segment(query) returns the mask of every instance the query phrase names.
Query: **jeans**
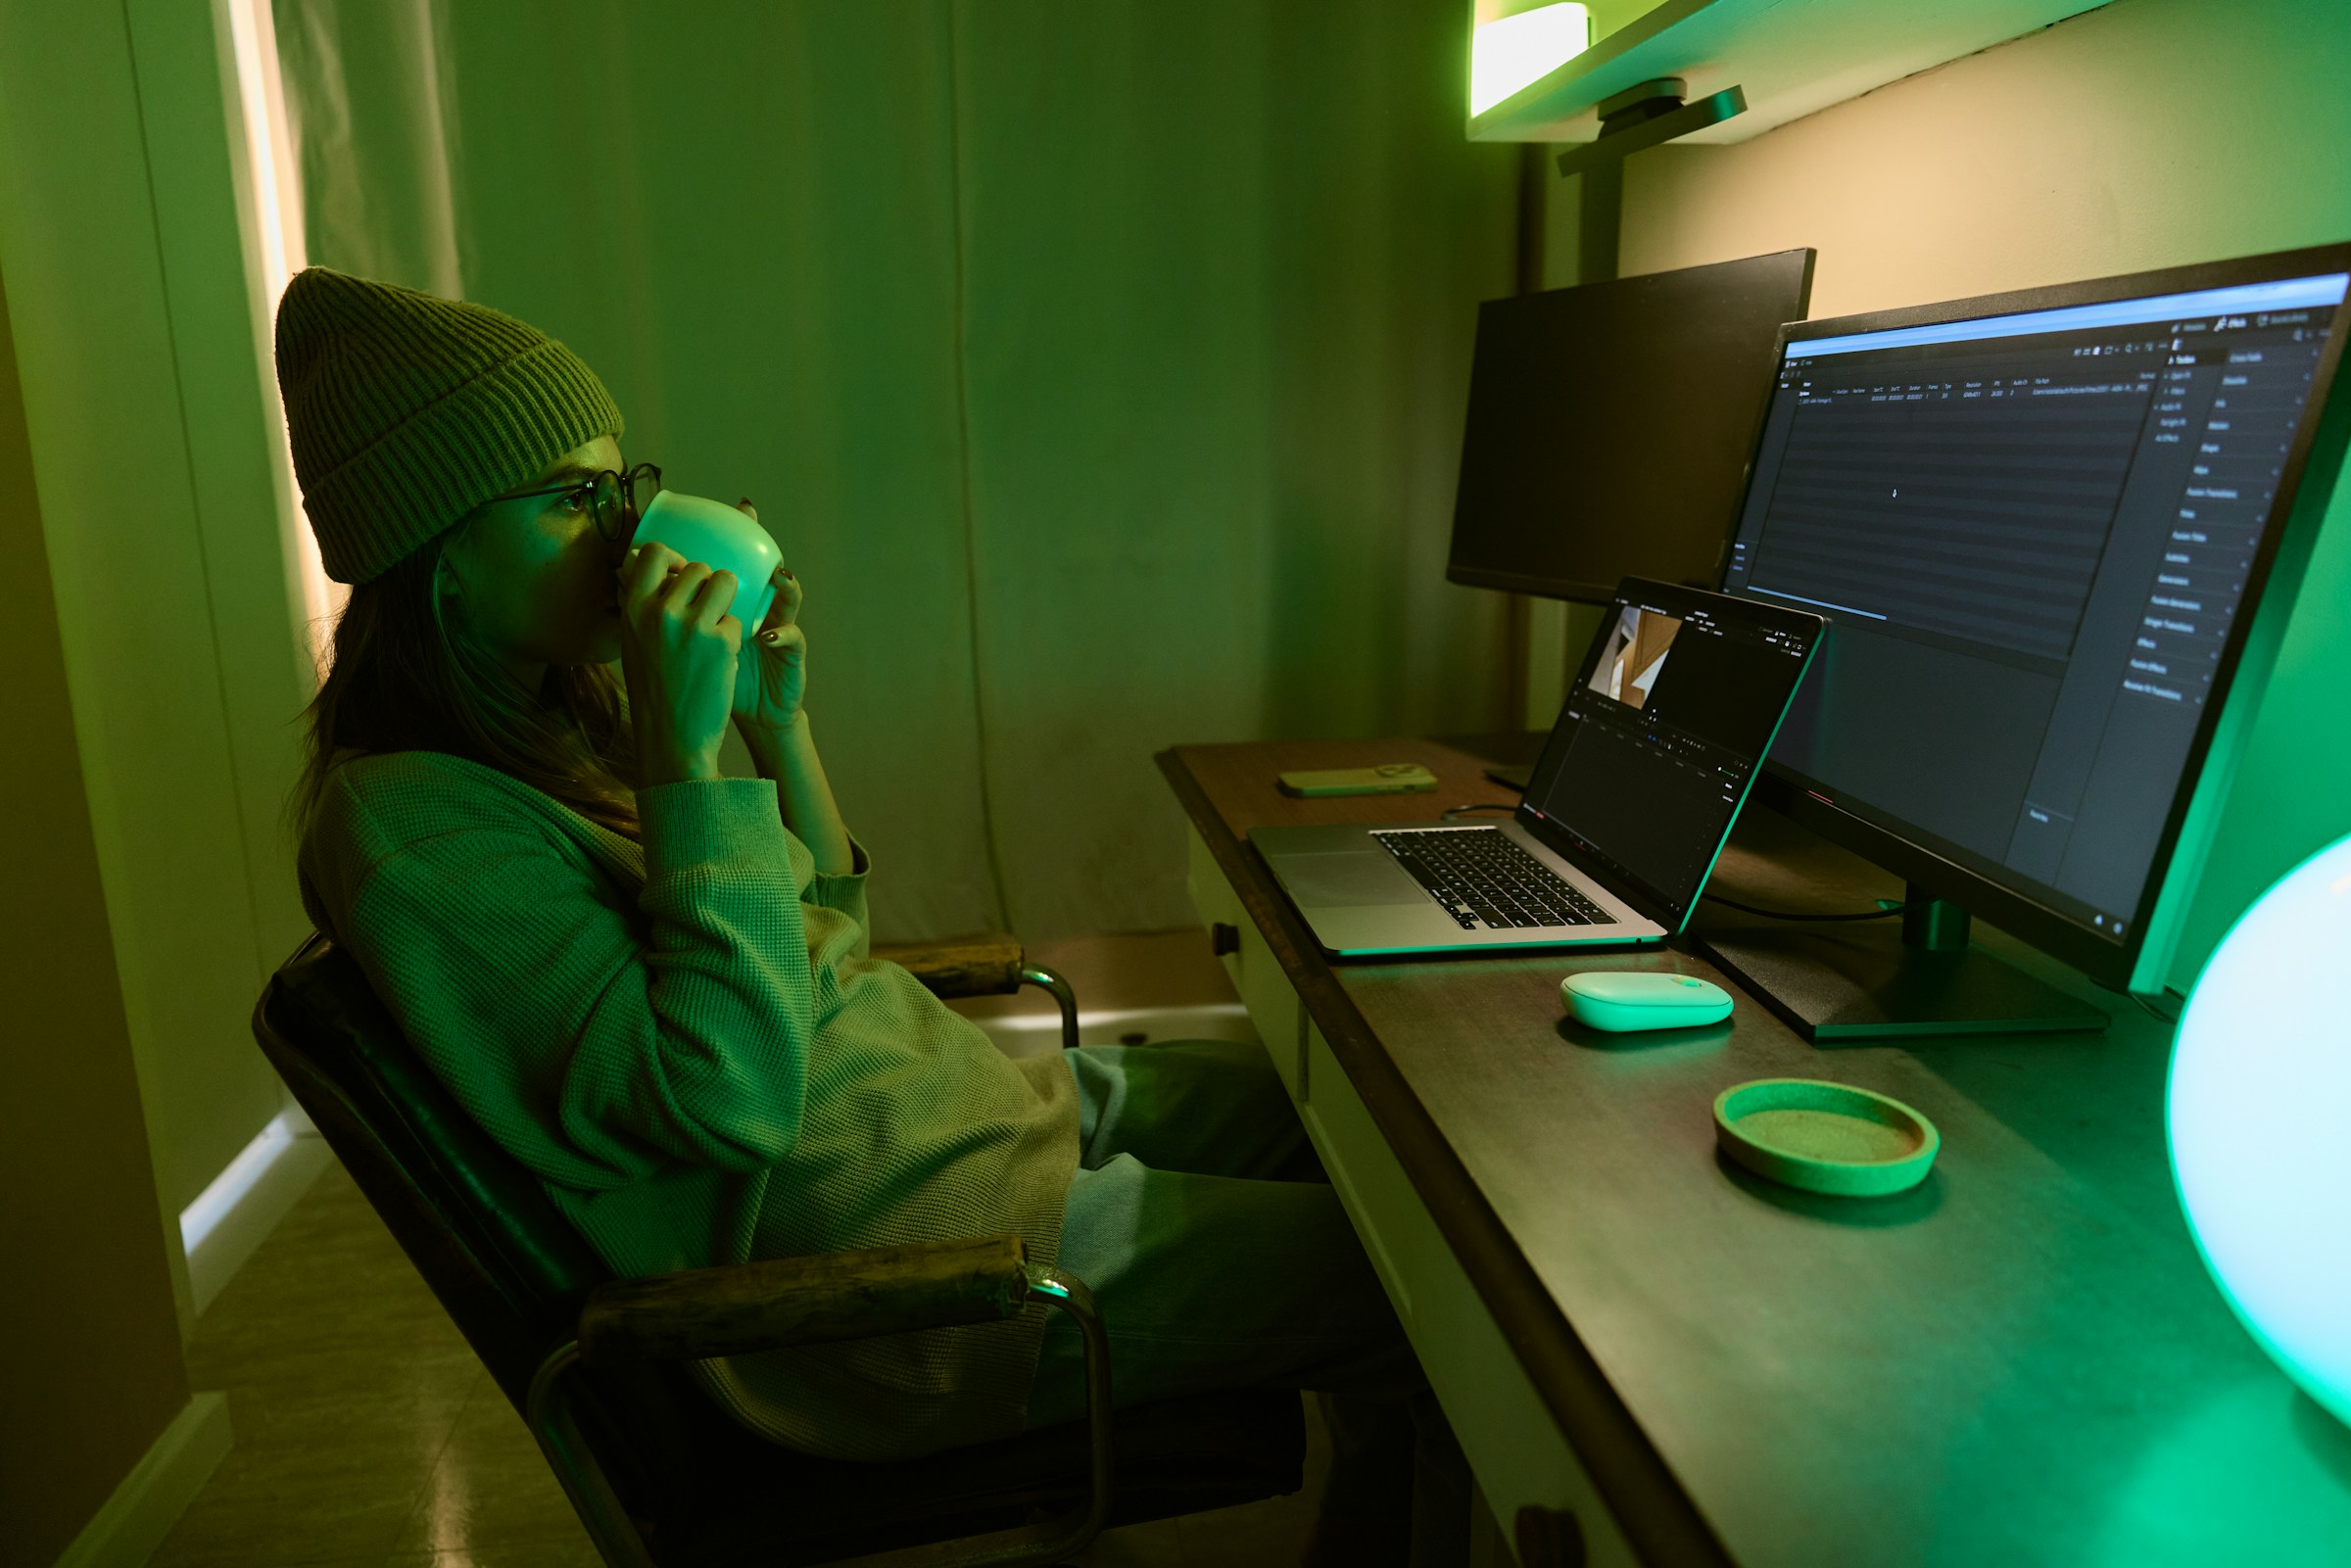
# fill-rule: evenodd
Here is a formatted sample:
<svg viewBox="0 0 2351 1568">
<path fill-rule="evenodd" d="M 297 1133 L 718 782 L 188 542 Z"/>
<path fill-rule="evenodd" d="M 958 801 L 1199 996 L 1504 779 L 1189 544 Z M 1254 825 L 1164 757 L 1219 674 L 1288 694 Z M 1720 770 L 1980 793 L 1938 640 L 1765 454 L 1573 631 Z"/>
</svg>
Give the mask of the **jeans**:
<svg viewBox="0 0 2351 1568">
<path fill-rule="evenodd" d="M 1292 1388 L 1322 1393 L 1334 1459 L 1322 1506 L 1325 1535 L 1337 1520 L 1410 1522 L 1416 1562 L 1455 1560 L 1466 1534 L 1467 1473 L 1396 1317 L 1266 1055 L 1257 1045 L 1205 1041 L 1065 1051 L 1080 1097 L 1080 1161 L 1069 1197 L 1058 1263 L 1092 1288 L 1110 1339 L 1114 1404 L 1125 1406 L 1227 1388 Z M 1027 1415 L 1031 1427 L 1077 1420 L 1085 1413 L 1081 1338 L 1065 1313 L 1049 1316 Z"/>
</svg>

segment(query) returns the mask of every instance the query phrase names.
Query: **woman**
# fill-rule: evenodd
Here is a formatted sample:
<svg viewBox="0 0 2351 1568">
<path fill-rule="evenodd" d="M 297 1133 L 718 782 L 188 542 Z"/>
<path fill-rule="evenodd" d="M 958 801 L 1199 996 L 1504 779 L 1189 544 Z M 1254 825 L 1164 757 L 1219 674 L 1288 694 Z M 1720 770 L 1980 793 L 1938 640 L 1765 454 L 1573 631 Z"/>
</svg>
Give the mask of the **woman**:
<svg viewBox="0 0 2351 1568">
<path fill-rule="evenodd" d="M 303 893 L 313 920 L 353 953 L 437 1074 L 622 1275 L 753 1259 L 1009 1231 L 1093 1287 L 1110 1331 L 1119 1402 L 1251 1384 L 1397 1398 L 1420 1387 L 1418 1369 L 1261 1052 L 1211 1043 L 1008 1060 L 898 967 L 866 958 L 865 859 L 841 821 L 810 734 L 799 582 L 780 568 L 774 610 L 748 640 L 729 608 L 740 585 L 658 545 L 625 545 L 657 474 L 624 467 L 619 412 L 592 371 L 559 344 L 498 312 L 314 268 L 294 279 L 279 309 L 276 353 L 297 471 L 327 571 L 354 588 L 312 718 L 312 758 L 301 794 Z M 909 1456 L 1083 1413 L 1078 1337 L 1034 1311 L 1013 1321 L 706 1362 L 696 1375 L 750 1429 L 805 1451 L 866 1460 Z M 722 778 L 718 747 L 732 722 L 760 777 Z"/>
</svg>

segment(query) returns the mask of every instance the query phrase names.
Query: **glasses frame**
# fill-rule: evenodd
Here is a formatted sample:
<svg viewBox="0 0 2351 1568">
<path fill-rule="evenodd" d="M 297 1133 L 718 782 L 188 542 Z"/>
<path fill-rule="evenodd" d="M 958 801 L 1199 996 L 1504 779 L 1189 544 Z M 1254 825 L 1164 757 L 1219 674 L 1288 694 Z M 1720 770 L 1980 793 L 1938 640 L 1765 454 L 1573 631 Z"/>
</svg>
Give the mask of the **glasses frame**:
<svg viewBox="0 0 2351 1568">
<path fill-rule="evenodd" d="M 624 470 L 601 470 L 587 478 L 562 485 L 504 494 L 492 499 L 494 502 L 588 492 L 590 514 L 600 536 L 610 543 L 621 543 L 632 533 L 645 508 L 661 489 L 661 468 L 648 461 Z M 643 502 L 638 499 L 642 485 Z"/>
</svg>

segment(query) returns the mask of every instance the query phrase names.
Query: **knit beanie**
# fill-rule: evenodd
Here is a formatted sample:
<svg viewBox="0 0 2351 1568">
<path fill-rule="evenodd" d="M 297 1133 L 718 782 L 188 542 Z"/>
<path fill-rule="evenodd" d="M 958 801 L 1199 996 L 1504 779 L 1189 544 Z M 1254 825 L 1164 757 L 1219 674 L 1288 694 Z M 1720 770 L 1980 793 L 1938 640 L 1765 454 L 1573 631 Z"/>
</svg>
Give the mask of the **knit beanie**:
<svg viewBox="0 0 2351 1568">
<path fill-rule="evenodd" d="M 274 354 L 297 479 L 327 575 L 346 584 L 365 583 L 383 572 L 487 499 L 526 484 L 561 455 L 600 436 L 621 434 L 623 418 L 598 376 L 560 342 L 488 308 L 313 267 L 295 276 L 279 302 Z"/>
</svg>

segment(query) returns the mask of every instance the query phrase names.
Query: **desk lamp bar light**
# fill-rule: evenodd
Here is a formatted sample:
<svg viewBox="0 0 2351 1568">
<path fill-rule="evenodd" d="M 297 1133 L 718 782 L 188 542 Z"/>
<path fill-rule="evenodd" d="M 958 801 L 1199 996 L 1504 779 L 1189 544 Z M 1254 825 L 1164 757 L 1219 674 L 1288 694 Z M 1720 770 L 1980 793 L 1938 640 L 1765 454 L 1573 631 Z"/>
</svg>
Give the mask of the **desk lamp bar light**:
<svg viewBox="0 0 2351 1568">
<path fill-rule="evenodd" d="M 1478 0 L 1473 8 L 1468 111 L 1472 118 L 1512 96 L 1590 48 L 1593 38 L 1593 22 L 1589 6 L 1582 3 L 1542 3 L 1511 9 L 1505 0 Z"/>
</svg>

